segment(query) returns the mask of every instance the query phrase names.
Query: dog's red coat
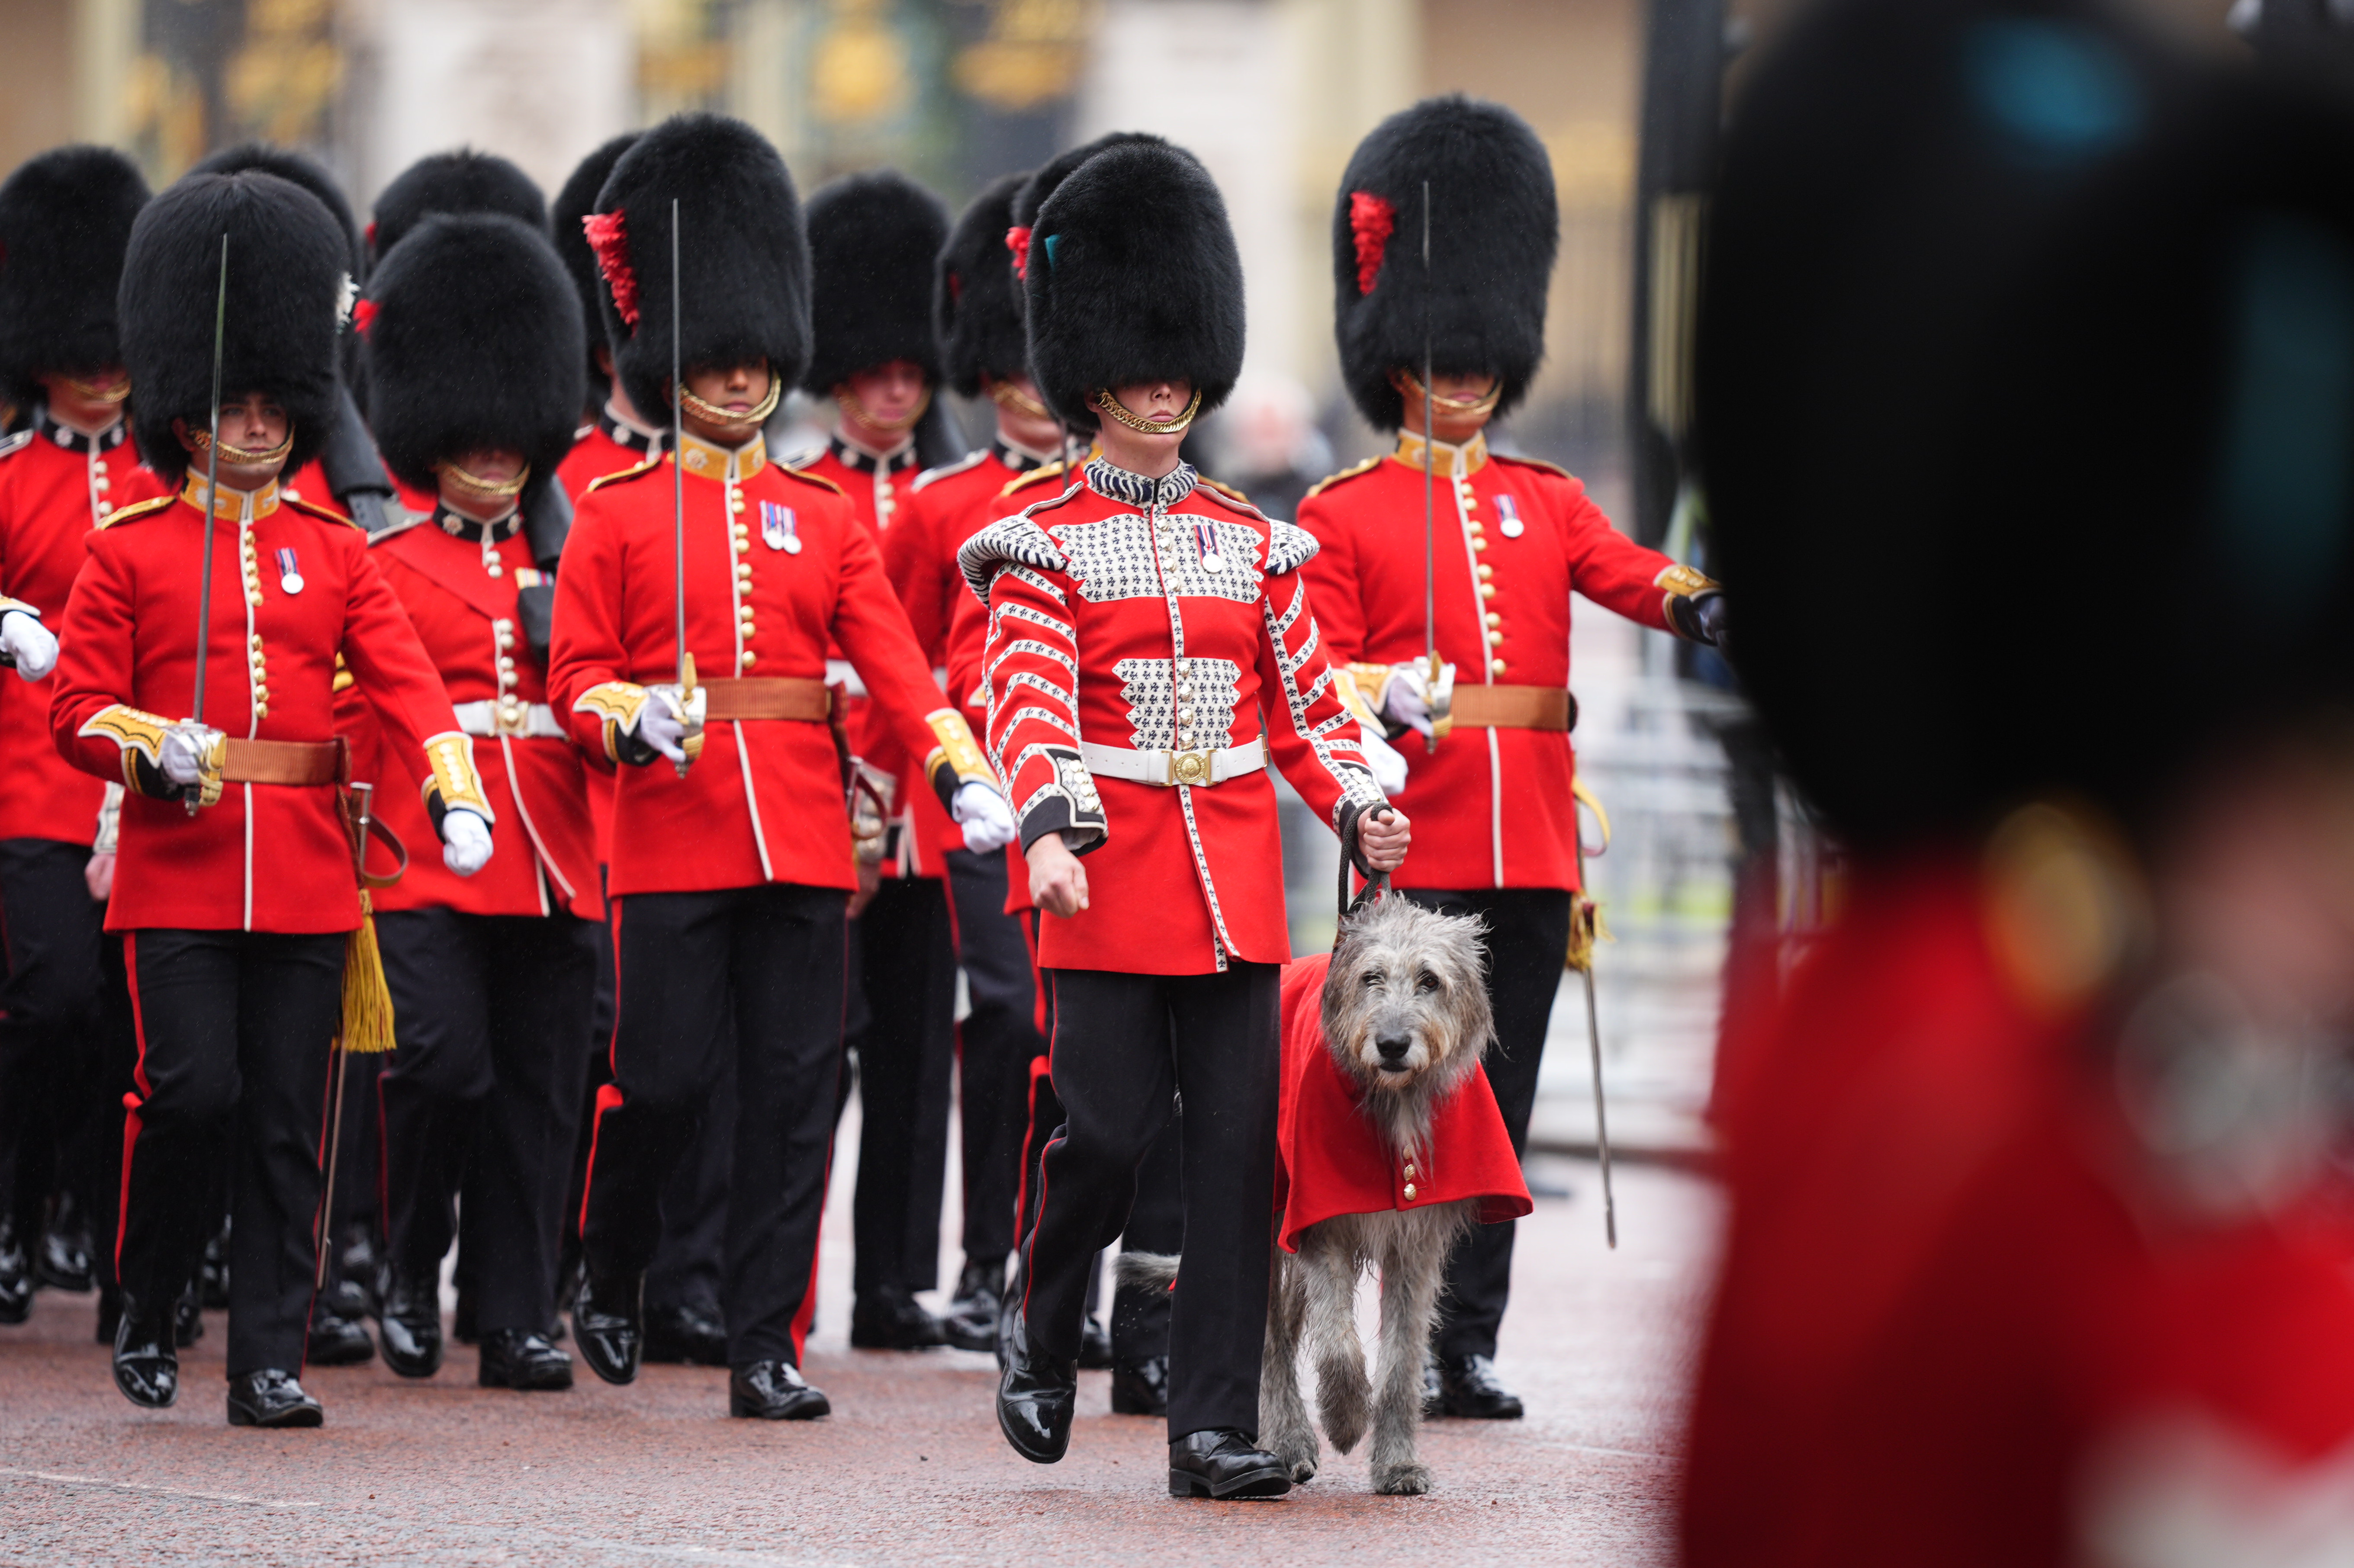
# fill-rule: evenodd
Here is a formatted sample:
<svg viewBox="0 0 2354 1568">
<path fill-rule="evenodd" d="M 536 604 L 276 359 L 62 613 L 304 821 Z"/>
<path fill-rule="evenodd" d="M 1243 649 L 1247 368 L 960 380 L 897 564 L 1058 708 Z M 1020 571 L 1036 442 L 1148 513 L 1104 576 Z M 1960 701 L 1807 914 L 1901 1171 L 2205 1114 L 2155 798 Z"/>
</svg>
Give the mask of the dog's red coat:
<svg viewBox="0 0 2354 1568">
<path fill-rule="evenodd" d="M 1482 1224 L 1511 1220 L 1532 1213 L 1532 1203 L 1484 1067 L 1476 1068 L 1457 1093 L 1435 1109 L 1428 1149 L 1410 1178 L 1372 1119 L 1360 1111 L 1360 1093 L 1331 1057 L 1323 1036 L 1320 1001 L 1331 955 L 1318 955 L 1287 963 L 1281 977 L 1282 1057 L 1277 1184 L 1280 1245 L 1296 1253 L 1299 1234 L 1324 1219 L 1477 1199 Z"/>
</svg>

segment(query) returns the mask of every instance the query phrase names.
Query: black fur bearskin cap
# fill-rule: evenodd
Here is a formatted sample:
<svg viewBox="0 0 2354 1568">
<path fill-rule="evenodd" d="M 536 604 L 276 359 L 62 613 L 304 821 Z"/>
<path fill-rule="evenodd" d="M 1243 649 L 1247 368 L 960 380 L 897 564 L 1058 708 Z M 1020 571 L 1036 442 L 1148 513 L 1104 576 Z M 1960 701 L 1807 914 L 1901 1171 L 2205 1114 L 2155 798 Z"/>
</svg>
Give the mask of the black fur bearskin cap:
<svg viewBox="0 0 2354 1568">
<path fill-rule="evenodd" d="M 1832 0 L 1759 59 L 1727 140 L 1698 341 L 1698 432 L 1721 570 L 1738 626 L 1731 654 L 1791 774 L 1845 842 L 1866 855 L 1971 840 L 2028 800 L 2059 797 L 2094 805 L 2146 843 L 2195 770 L 2354 705 L 2354 130 L 2343 111 L 2191 58 L 2088 0 L 1999 5 L 1978 0 Z M 1858 613 L 1901 601 L 1904 632 L 1857 657 Z"/>
<path fill-rule="evenodd" d="M 1029 243 L 1039 208 L 1070 175 L 1094 155 L 1116 146 L 1143 144 L 1163 147 L 1172 146 L 1165 139 L 1147 132 L 1114 132 L 1058 154 L 1025 177 L 1013 196 L 1005 243 L 1012 257 L 1017 283 L 1025 277 Z M 1020 302 L 1026 310 L 1026 297 Z"/>
<path fill-rule="evenodd" d="M 524 453 L 533 472 L 524 498 L 527 514 L 535 489 L 550 482 L 574 440 L 585 391 L 581 325 L 577 296 L 564 268 L 542 232 L 509 217 L 476 213 L 429 216 L 388 252 L 369 283 L 366 338 L 373 431 L 387 467 L 404 482 L 429 492 L 438 484 L 434 465 L 472 450 L 512 450 Z"/>
<path fill-rule="evenodd" d="M 947 383 L 963 397 L 980 397 L 984 376 L 1002 379 L 1027 374 L 1026 344 L 1018 283 L 1007 241 L 1013 200 L 1027 175 L 1008 175 L 988 187 L 961 213 L 938 257 L 933 304 Z"/>
<path fill-rule="evenodd" d="M 42 396 L 35 377 L 45 372 L 97 372 L 122 363 L 115 301 L 131 230 L 151 193 L 132 162 L 111 149 L 80 144 L 48 151 L 24 163 L 0 185 L 0 396 L 26 407 Z"/>
<path fill-rule="evenodd" d="M 271 174 L 249 172 L 186 175 L 146 205 L 132 230 L 118 299 L 124 362 L 133 379 L 133 430 L 145 462 L 169 482 L 179 483 L 190 460 L 170 428 L 175 417 L 196 429 L 209 423 L 217 294 L 224 232 L 228 238 L 228 275 L 222 387 L 227 399 L 261 391 L 281 403 L 292 421 L 293 444 L 284 470 L 292 473 L 319 451 L 333 427 L 339 392 L 335 360 L 345 305 L 348 249 L 328 209 L 311 193 Z"/>
<path fill-rule="evenodd" d="M 673 117 L 646 133 L 619 159 L 599 197 L 588 237 L 606 283 L 603 303 L 607 334 L 624 389 L 642 416 L 659 421 L 666 416 L 672 356 L 671 205 L 680 206 L 683 269 L 681 365 L 685 368 L 720 367 L 765 360 L 783 387 L 796 385 L 810 358 L 810 254 L 795 189 L 782 159 L 760 133 L 740 120 L 695 111 Z"/>
<path fill-rule="evenodd" d="M 307 191 L 324 206 L 345 237 L 347 270 L 355 281 L 365 277 L 367 250 L 350 202 L 336 179 L 320 162 L 302 153 L 257 142 L 233 146 L 212 154 L 196 164 L 190 173 L 228 174 L 249 170 L 273 175 Z"/>
<path fill-rule="evenodd" d="M 1501 380 L 1499 417 L 1521 402 L 1543 357 L 1547 291 L 1559 241 L 1557 203 L 1550 161 L 1535 133 L 1517 114 L 1500 105 L 1450 95 L 1425 101 L 1385 120 L 1358 145 L 1341 179 L 1332 218 L 1336 339 L 1346 387 L 1365 418 L 1379 431 L 1395 430 L 1403 420 L 1403 399 L 1388 377 L 1396 367 L 1422 376 L 1426 329 L 1434 374 L 1496 375 Z M 1424 181 L 1430 190 L 1430 263 L 1425 271 L 1422 249 Z"/>
<path fill-rule="evenodd" d="M 1191 380 L 1205 414 L 1225 401 L 1240 372 L 1245 346 L 1245 296 L 1239 255 L 1221 194 L 1194 155 L 1171 145 L 1135 142 L 1110 148 L 1087 160 L 1056 188 L 1036 213 L 1025 280 L 1030 365 L 1045 401 L 1064 423 L 1084 432 L 1097 429 L 1096 390 L 1166 378 Z"/>
<path fill-rule="evenodd" d="M 938 196 L 895 170 L 881 170 L 837 178 L 811 194 L 805 211 L 811 261 L 812 353 L 801 385 L 821 396 L 861 371 L 901 359 L 917 364 L 933 385 L 941 379 L 941 353 L 931 308 L 937 259 L 949 234 L 949 214 Z"/>
<path fill-rule="evenodd" d="M 506 216 L 545 233 L 548 226 L 546 198 L 534 181 L 514 163 L 497 155 L 463 148 L 421 158 L 394 178 L 376 197 L 367 232 L 371 266 L 381 263 L 396 245 L 427 217 L 435 214 L 487 213 Z"/>
<path fill-rule="evenodd" d="M 599 194 L 616 162 L 639 138 L 640 132 L 631 132 L 612 137 L 588 154 L 574 170 L 557 194 L 551 214 L 551 231 L 556 249 L 574 283 L 585 328 L 584 362 L 589 397 L 601 405 L 610 392 L 610 379 L 596 363 L 595 348 L 606 341 L 602 298 L 604 288 L 596 259 L 582 228 L 583 219 L 594 210 Z"/>
</svg>

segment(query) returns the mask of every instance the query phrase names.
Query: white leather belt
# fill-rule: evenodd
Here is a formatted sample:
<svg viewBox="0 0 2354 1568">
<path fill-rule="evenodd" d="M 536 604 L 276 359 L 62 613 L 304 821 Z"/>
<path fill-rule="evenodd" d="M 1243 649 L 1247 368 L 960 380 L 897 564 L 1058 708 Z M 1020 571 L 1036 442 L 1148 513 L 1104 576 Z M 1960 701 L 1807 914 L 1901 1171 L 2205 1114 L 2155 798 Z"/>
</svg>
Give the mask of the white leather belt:
<svg viewBox="0 0 2354 1568">
<path fill-rule="evenodd" d="M 1255 740 L 1241 746 L 1213 751 L 1133 750 L 1082 741 L 1080 747 L 1082 758 L 1091 774 L 1161 787 L 1213 785 L 1260 771 L 1267 765 L 1264 740 Z"/>
<path fill-rule="evenodd" d="M 566 739 L 566 731 L 548 704 L 525 704 L 510 698 L 458 703 L 453 707 L 461 730 L 468 736 L 482 737 L 499 736 Z"/>
</svg>

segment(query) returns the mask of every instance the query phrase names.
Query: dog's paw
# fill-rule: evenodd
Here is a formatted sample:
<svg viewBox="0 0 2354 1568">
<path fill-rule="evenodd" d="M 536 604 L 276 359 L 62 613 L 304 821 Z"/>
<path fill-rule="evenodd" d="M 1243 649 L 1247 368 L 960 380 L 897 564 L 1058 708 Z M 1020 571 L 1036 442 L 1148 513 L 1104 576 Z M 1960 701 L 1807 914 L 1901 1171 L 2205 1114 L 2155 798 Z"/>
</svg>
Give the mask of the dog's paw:
<svg viewBox="0 0 2354 1568">
<path fill-rule="evenodd" d="M 1418 1496 L 1430 1492 L 1435 1485 L 1435 1476 L 1428 1467 L 1417 1461 L 1374 1466 L 1372 1475 L 1373 1489 L 1376 1494 L 1388 1496 Z"/>
<path fill-rule="evenodd" d="M 1320 1452 L 1313 1432 L 1303 1429 L 1293 1432 L 1278 1432 L 1268 1439 L 1267 1451 L 1289 1469 L 1295 1484 L 1302 1484 L 1313 1478 L 1319 1470 Z"/>
</svg>

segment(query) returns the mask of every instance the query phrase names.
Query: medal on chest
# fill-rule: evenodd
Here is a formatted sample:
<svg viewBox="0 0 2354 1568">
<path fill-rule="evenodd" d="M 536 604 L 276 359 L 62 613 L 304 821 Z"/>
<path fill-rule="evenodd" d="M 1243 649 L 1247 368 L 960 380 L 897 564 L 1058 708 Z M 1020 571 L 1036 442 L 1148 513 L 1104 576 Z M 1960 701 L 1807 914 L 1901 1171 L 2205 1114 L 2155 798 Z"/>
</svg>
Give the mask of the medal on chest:
<svg viewBox="0 0 2354 1568">
<path fill-rule="evenodd" d="M 1519 538 L 1524 534 L 1525 526 L 1518 510 L 1515 497 L 1508 493 L 1500 493 L 1494 498 L 1500 519 L 1500 533 L 1506 538 Z"/>
<path fill-rule="evenodd" d="M 275 552 L 276 564 L 280 572 L 281 590 L 289 595 L 299 595 L 305 588 L 305 580 L 301 571 L 296 552 L 292 547 L 280 547 Z"/>
<path fill-rule="evenodd" d="M 794 509 L 775 503 L 764 501 L 759 503 L 762 540 L 769 549 L 793 555 L 799 555 L 804 547 L 797 531 L 797 518 Z"/>
<path fill-rule="evenodd" d="M 1197 521 L 1192 526 L 1201 564 L 1206 571 L 1214 573 L 1222 571 L 1225 563 L 1220 549 L 1216 525 L 1214 522 Z"/>
</svg>

